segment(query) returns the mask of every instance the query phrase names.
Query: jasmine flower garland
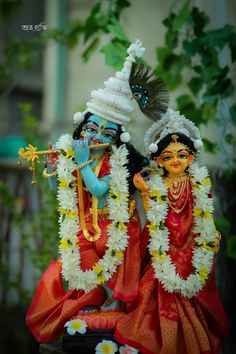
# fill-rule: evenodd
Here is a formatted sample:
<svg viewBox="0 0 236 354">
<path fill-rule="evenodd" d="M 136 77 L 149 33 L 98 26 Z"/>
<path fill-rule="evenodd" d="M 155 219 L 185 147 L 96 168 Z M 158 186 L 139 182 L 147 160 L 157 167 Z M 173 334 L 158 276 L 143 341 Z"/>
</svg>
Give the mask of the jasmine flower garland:
<svg viewBox="0 0 236 354">
<path fill-rule="evenodd" d="M 107 249 L 103 258 L 98 261 L 94 266 L 92 270 L 82 271 L 80 264 L 80 253 L 78 237 L 79 225 L 77 203 L 78 203 L 76 189 L 76 178 L 72 173 L 77 169 L 77 165 L 73 159 L 74 153 L 71 147 L 73 139 L 69 134 L 61 135 L 55 147 L 63 152 L 58 156 L 58 165 L 57 169 L 59 182 L 57 198 L 59 203 L 59 222 L 60 228 L 59 232 L 60 242 L 59 251 L 61 255 L 62 263 L 62 274 L 64 278 L 69 284 L 69 288 L 81 289 L 88 292 L 97 287 L 97 285 L 108 281 L 116 270 L 118 265 L 122 264 L 124 252 L 128 244 L 128 237 L 126 224 L 129 220 L 128 205 L 128 178 L 129 174 L 126 167 L 128 151 L 123 144 L 119 148 L 113 147 L 113 152 L 110 159 L 110 174 L 111 178 L 110 185 L 108 205 L 109 209 L 109 219 L 112 221 L 108 228 L 108 236 Z"/>
<path fill-rule="evenodd" d="M 197 292 L 203 288 L 208 278 L 212 268 L 214 256 L 213 249 L 216 237 L 216 232 L 212 215 L 213 209 L 213 202 L 211 197 L 209 196 L 211 184 L 206 167 L 201 168 L 194 162 L 189 169 L 190 176 L 192 184 L 192 193 L 194 197 L 194 206 L 193 210 L 194 222 L 192 231 L 198 235 L 195 239 L 195 246 L 193 250 L 192 263 L 194 272 L 189 275 L 185 281 L 177 274 L 175 266 L 172 262 L 171 258 L 168 254 L 169 248 L 169 232 L 164 223 L 167 216 L 168 210 L 167 188 L 159 175 L 152 176 L 150 181 L 149 200 L 149 206 L 147 214 L 147 218 L 150 222 L 149 229 L 150 238 L 149 249 L 152 259 L 152 264 L 156 277 L 161 283 L 166 291 L 173 293 L 178 292 L 188 298 L 195 296 Z"/>
</svg>

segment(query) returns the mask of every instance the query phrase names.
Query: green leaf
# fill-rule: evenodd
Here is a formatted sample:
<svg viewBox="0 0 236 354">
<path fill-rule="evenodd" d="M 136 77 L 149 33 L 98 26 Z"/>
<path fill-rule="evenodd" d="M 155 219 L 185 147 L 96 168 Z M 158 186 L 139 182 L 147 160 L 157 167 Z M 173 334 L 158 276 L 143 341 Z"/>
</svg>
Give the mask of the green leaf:
<svg viewBox="0 0 236 354">
<path fill-rule="evenodd" d="M 190 95 L 185 94 L 180 96 L 179 96 L 176 101 L 177 101 L 177 109 L 189 119 L 198 124 L 201 122 L 201 115 L 199 111 L 196 107 L 195 103 Z"/>
<path fill-rule="evenodd" d="M 166 45 L 171 49 L 172 47 L 172 49 L 176 47 L 178 42 L 178 32 L 173 30 L 173 23 L 176 17 L 177 16 L 173 13 L 169 13 L 171 14 L 163 21 L 163 23 L 168 29 L 165 36 Z"/>
<path fill-rule="evenodd" d="M 230 107 L 229 112 L 230 110 L 231 119 L 234 125 L 236 125 L 236 104 L 234 104 L 234 105 Z"/>
<path fill-rule="evenodd" d="M 217 105 L 213 106 L 212 105 L 205 102 L 205 103 L 201 105 L 201 118 L 203 122 L 207 123 L 210 119 L 214 119 L 216 117 Z"/>
<path fill-rule="evenodd" d="M 123 10 L 125 7 L 129 7 L 130 6 L 130 2 L 127 0 L 118 0 L 118 2 L 117 0 L 115 4 L 115 8 L 114 12 L 117 17 L 118 19 L 120 15 L 120 14 Z"/>
<path fill-rule="evenodd" d="M 188 85 L 193 94 L 195 95 L 199 92 L 202 87 L 203 83 L 203 81 L 201 77 L 194 77 L 189 81 Z"/>
<path fill-rule="evenodd" d="M 234 87 L 232 82 L 230 78 L 226 78 L 222 79 L 218 78 L 216 82 L 211 85 L 207 90 L 206 93 L 208 96 L 219 95 L 222 97 L 220 98 L 226 98 L 232 96 L 234 92 Z"/>
<path fill-rule="evenodd" d="M 171 29 L 169 29 L 166 34 L 165 37 L 166 43 L 169 48 L 169 49 L 173 49 L 176 48 L 176 47 L 178 43 L 178 32 L 174 31 Z"/>
<path fill-rule="evenodd" d="M 179 96 L 177 99 L 178 108 L 181 110 L 186 106 L 190 104 L 190 105 L 194 105 L 194 103 L 192 97 L 189 95 L 186 94 Z"/>
<path fill-rule="evenodd" d="M 21 110 L 22 113 L 26 115 L 27 114 L 31 113 L 32 109 L 32 103 L 28 102 L 22 102 L 18 104 L 18 106 Z"/>
<path fill-rule="evenodd" d="M 190 60 L 188 56 L 183 55 L 179 55 L 173 54 L 169 52 L 163 59 L 162 63 L 156 68 L 155 72 L 157 76 L 162 76 L 162 77 L 166 82 L 169 89 L 172 90 L 176 88 L 181 84 L 182 80 L 182 69 L 188 66 Z M 162 51 L 162 56 L 164 53 L 164 51 Z"/>
<path fill-rule="evenodd" d="M 228 257 L 229 257 L 235 260 L 236 262 L 236 235 L 235 235 L 231 236 L 231 237 L 227 239 L 227 253 Z"/>
<path fill-rule="evenodd" d="M 91 56 L 96 50 L 98 47 L 100 41 L 98 36 L 97 38 L 95 38 L 82 54 L 83 59 L 86 63 L 88 61 Z"/>
<path fill-rule="evenodd" d="M 222 216 L 219 216 L 215 218 L 215 222 L 216 228 L 218 231 L 226 236 L 230 234 L 231 225 L 230 221 L 226 218 Z"/>
<path fill-rule="evenodd" d="M 194 39 L 191 41 L 185 39 L 183 42 L 182 47 L 183 45 L 183 50 L 190 54 L 190 55 L 194 55 L 200 52 L 202 45 L 201 40 L 197 38 L 198 39 Z"/>
<path fill-rule="evenodd" d="M 127 51 L 127 49 L 125 44 L 115 40 L 113 40 L 108 44 L 104 46 L 101 50 L 102 54 L 103 52 L 105 56 L 105 61 L 106 65 L 110 66 L 118 70 L 121 69 L 125 59 L 127 55 L 126 49 Z"/>
<path fill-rule="evenodd" d="M 213 84 L 213 80 L 217 79 L 222 72 L 222 69 L 218 66 L 205 67 L 203 66 L 196 66 L 193 68 L 195 72 L 196 72 L 201 76 L 206 85 L 210 85 Z"/>
<path fill-rule="evenodd" d="M 228 144 L 233 145 L 235 145 L 236 143 L 236 137 L 234 135 L 230 134 L 226 134 L 225 136 L 225 140 Z"/>
<path fill-rule="evenodd" d="M 231 51 L 231 56 L 232 62 L 236 61 L 236 34 L 235 32 L 231 34 L 229 42 L 229 47 Z"/>
<path fill-rule="evenodd" d="M 110 23 L 107 27 L 110 33 L 112 33 L 118 40 L 123 41 L 129 43 L 130 41 L 124 30 L 119 22 L 113 17 L 111 20 L 111 25 Z"/>
<path fill-rule="evenodd" d="M 85 42 L 96 33 L 99 28 L 99 27 L 96 16 L 98 15 L 101 7 L 101 5 L 102 4 L 98 3 L 92 8 L 90 15 L 86 20 L 84 26 L 84 42 Z"/>
<path fill-rule="evenodd" d="M 220 96 L 207 96 L 205 93 L 202 98 L 203 98 L 203 100 L 204 104 L 205 104 L 216 109 L 217 106 L 219 102 L 220 98 Z"/>
<path fill-rule="evenodd" d="M 181 73 L 176 66 L 172 68 L 172 69 L 169 73 L 165 70 L 163 68 L 160 64 L 155 70 L 155 72 L 156 76 L 161 77 L 166 83 L 169 90 L 173 90 L 177 88 L 181 84 L 182 80 L 182 76 Z"/>
<path fill-rule="evenodd" d="M 205 138 L 202 138 L 205 150 L 210 153 L 214 153 L 213 154 L 217 152 L 219 149 L 216 143 L 214 143 Z"/>
<path fill-rule="evenodd" d="M 182 26 L 189 22 L 191 18 L 190 13 L 189 4 L 187 3 L 185 3 L 183 7 L 181 9 L 178 15 L 173 19 L 172 28 L 173 31 L 177 31 L 181 29 Z"/>
<path fill-rule="evenodd" d="M 68 21 L 66 30 L 65 31 L 65 42 L 68 47 L 69 48 L 73 48 L 77 45 L 79 37 L 83 32 L 84 31 L 84 27 L 79 19 L 75 19 L 77 20 L 72 20 Z"/>
<path fill-rule="evenodd" d="M 169 54 L 171 54 L 171 51 L 166 47 L 158 47 L 156 51 L 157 57 L 157 58 L 159 61 L 159 63 L 162 63 Z"/>
<path fill-rule="evenodd" d="M 209 23 L 209 18 L 204 12 L 200 12 L 198 8 L 197 7 L 193 7 L 191 13 L 194 25 L 193 23 L 193 26 L 194 34 L 198 37 L 202 35 L 204 31 L 205 26 Z"/>
<path fill-rule="evenodd" d="M 171 12 L 168 17 L 163 20 L 163 24 L 168 28 L 173 28 L 173 23 L 176 17 L 176 14 L 172 12 Z"/>
<path fill-rule="evenodd" d="M 230 41 L 232 33 L 234 33 L 234 29 L 232 25 L 226 24 L 224 27 L 216 30 L 214 30 L 207 32 L 203 40 L 203 44 L 215 48 L 221 49 Z"/>
</svg>

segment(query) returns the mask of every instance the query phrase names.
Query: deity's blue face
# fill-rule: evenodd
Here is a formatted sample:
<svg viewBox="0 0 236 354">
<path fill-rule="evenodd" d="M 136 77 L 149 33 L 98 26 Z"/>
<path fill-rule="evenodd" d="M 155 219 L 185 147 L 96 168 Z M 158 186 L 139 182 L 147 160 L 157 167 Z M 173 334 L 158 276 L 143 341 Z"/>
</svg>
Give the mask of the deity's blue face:
<svg viewBox="0 0 236 354">
<path fill-rule="evenodd" d="M 87 123 L 83 126 L 83 130 L 85 134 L 85 136 L 89 138 L 91 144 L 103 143 L 107 143 L 111 144 L 115 142 L 117 140 L 118 136 L 118 125 L 114 123 L 110 122 L 95 115 L 91 115 L 88 119 Z"/>
</svg>

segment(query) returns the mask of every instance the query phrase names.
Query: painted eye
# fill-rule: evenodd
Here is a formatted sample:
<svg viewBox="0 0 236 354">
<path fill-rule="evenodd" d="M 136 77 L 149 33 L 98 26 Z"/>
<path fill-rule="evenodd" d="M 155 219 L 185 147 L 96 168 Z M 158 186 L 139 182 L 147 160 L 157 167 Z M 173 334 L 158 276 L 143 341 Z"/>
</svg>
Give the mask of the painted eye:
<svg viewBox="0 0 236 354">
<path fill-rule="evenodd" d="M 172 157 L 171 155 L 169 155 L 162 157 L 162 160 L 165 161 L 169 161 L 173 158 Z"/>
<path fill-rule="evenodd" d="M 88 123 L 85 127 L 85 129 L 89 132 L 96 133 L 97 131 L 97 127 L 94 125 L 90 123 Z"/>
<path fill-rule="evenodd" d="M 183 154 L 179 154 L 181 155 L 178 155 L 179 159 L 187 159 L 188 157 L 188 155 Z"/>
<path fill-rule="evenodd" d="M 88 127 L 86 130 L 90 132 L 96 132 L 96 129 L 91 127 Z"/>
<path fill-rule="evenodd" d="M 106 130 L 103 132 L 103 136 L 111 139 L 115 139 L 117 135 L 118 134 L 114 131 Z"/>
</svg>

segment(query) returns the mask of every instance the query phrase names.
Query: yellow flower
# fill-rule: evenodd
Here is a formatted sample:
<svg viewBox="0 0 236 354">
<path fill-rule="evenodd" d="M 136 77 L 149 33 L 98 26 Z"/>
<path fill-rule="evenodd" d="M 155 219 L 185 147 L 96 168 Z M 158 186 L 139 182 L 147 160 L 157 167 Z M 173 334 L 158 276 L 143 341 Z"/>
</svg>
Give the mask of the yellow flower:
<svg viewBox="0 0 236 354">
<path fill-rule="evenodd" d="M 69 148 L 66 153 L 65 157 L 68 158 L 73 157 L 75 154 L 74 150 L 71 148 Z"/>
<path fill-rule="evenodd" d="M 153 190 L 149 192 L 149 198 L 153 200 L 157 201 L 158 198 L 160 202 L 162 202 L 165 200 L 161 198 L 163 197 L 163 196 L 159 190 Z"/>
<path fill-rule="evenodd" d="M 68 213 L 66 213 L 69 219 L 72 219 L 76 217 L 76 213 L 70 210 L 68 211 L 66 212 Z"/>
<path fill-rule="evenodd" d="M 70 241 L 66 239 L 62 239 L 61 241 L 60 239 L 60 247 L 63 249 L 65 249 L 71 246 L 71 242 Z"/>
<path fill-rule="evenodd" d="M 61 214 L 65 214 L 66 216 L 67 212 L 67 209 L 61 207 L 59 210 L 59 211 Z"/>
<path fill-rule="evenodd" d="M 110 194 L 111 198 L 117 200 L 117 201 L 120 200 L 120 194 L 114 193 L 115 192 L 110 192 Z"/>
<path fill-rule="evenodd" d="M 64 179 L 59 179 L 59 187 L 65 189 L 68 185 L 67 181 Z"/>
<path fill-rule="evenodd" d="M 127 227 L 124 222 L 120 221 L 119 225 L 121 230 L 126 230 L 127 228 Z"/>
<path fill-rule="evenodd" d="M 96 265 L 92 268 L 94 269 L 92 270 L 98 274 L 103 271 L 103 267 L 100 265 Z"/>
<path fill-rule="evenodd" d="M 127 227 L 123 221 L 119 221 L 115 223 L 115 227 L 118 228 L 120 228 L 122 230 L 126 230 L 127 228 Z"/>
<path fill-rule="evenodd" d="M 163 260 L 165 260 L 167 256 L 165 252 L 162 253 L 162 255 L 161 253 L 159 257 Z"/>
<path fill-rule="evenodd" d="M 121 259 L 123 258 L 123 251 L 117 250 L 115 250 L 115 254 L 116 258 Z"/>
<path fill-rule="evenodd" d="M 104 277 L 101 275 L 99 277 L 98 275 L 97 282 L 99 284 L 103 284 L 105 281 Z"/>
<path fill-rule="evenodd" d="M 151 231 L 155 231 L 159 229 L 159 227 L 157 225 L 151 224 L 146 226 L 148 227 L 147 228 Z"/>
<path fill-rule="evenodd" d="M 206 177 L 202 182 L 203 185 L 211 187 L 212 185 L 211 181 L 210 181 L 209 177 Z"/>
<path fill-rule="evenodd" d="M 208 275 L 206 267 L 202 266 L 200 270 L 199 274 L 201 281 L 206 282 L 204 281 L 208 279 Z"/>
<path fill-rule="evenodd" d="M 206 218 L 211 218 L 212 214 L 211 214 L 210 210 L 206 210 L 204 214 Z"/>
<path fill-rule="evenodd" d="M 197 216 L 201 216 L 203 212 L 202 208 L 194 208 L 193 215 L 197 217 Z"/>
<path fill-rule="evenodd" d="M 154 259 L 159 258 L 162 260 L 165 260 L 167 256 L 166 252 L 163 252 L 158 250 L 154 250 L 149 253 L 153 256 Z"/>
</svg>

